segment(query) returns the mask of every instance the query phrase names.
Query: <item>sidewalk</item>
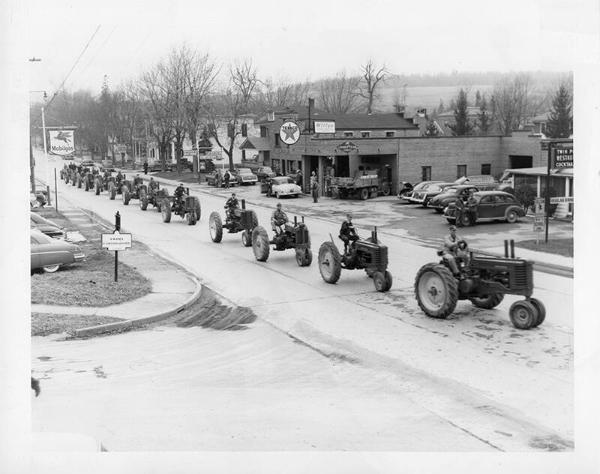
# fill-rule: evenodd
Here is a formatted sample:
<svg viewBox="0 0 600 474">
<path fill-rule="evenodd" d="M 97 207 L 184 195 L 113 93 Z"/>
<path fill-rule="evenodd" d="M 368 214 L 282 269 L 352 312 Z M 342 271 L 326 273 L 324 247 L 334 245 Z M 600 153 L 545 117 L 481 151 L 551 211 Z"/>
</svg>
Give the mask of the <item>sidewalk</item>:
<svg viewBox="0 0 600 474">
<path fill-rule="evenodd" d="M 520 248 L 516 250 L 517 257 L 534 261 L 537 265 L 539 270 L 557 272 L 564 275 L 573 276 L 573 258 L 558 255 L 550 253 L 533 251 Z M 234 189 L 240 199 L 245 199 L 248 204 L 274 209 L 276 202 L 266 202 L 268 198 L 252 195 L 253 187 L 244 187 L 236 186 L 229 189 L 221 189 L 210 187 L 205 184 L 185 183 L 183 184 L 195 192 L 227 198 Z M 321 202 L 315 205 L 309 195 L 305 195 L 304 199 L 293 200 L 293 204 L 287 204 L 291 208 L 301 208 L 306 211 L 311 218 L 325 219 L 317 213 L 324 211 L 323 204 L 330 202 L 332 198 L 324 197 L 319 198 Z M 484 238 L 475 243 L 472 247 L 475 252 L 500 257 L 504 257 L 504 247 L 498 245 L 498 239 L 494 238 L 489 244 Z M 379 234 L 386 234 L 421 242 L 423 245 L 436 248 L 437 244 L 411 236 L 399 229 L 379 228 Z M 150 177 L 162 184 L 177 186 L 180 182 L 173 179 L 140 174 L 141 177 L 148 181 Z M 367 205 L 379 202 L 377 201 L 338 201 L 341 210 L 345 212 L 346 208 L 354 207 L 359 203 L 367 203 Z M 514 235 L 506 234 L 505 239 L 514 239 Z"/>
<path fill-rule="evenodd" d="M 122 321 L 79 329 L 74 331 L 74 337 L 83 337 L 133 327 L 167 318 L 191 305 L 199 298 L 202 290 L 200 283 L 194 276 L 154 252 L 136 247 L 135 243 L 130 249 L 119 254 L 120 261 L 134 268 L 151 281 L 152 292 L 142 297 L 124 303 L 103 307 L 67 306 L 35 304 L 31 304 L 31 313 L 39 313 L 105 316 L 124 319 Z M 90 225 L 91 217 L 81 210 L 72 208 L 60 211 L 70 220 L 79 226 Z"/>
</svg>

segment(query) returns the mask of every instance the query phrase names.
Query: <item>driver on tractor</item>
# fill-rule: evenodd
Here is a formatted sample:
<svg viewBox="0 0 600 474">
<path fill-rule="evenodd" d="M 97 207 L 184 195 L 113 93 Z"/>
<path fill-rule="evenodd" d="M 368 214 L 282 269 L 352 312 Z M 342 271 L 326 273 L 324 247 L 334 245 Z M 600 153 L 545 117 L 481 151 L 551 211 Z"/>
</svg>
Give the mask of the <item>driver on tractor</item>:
<svg viewBox="0 0 600 474">
<path fill-rule="evenodd" d="M 178 187 L 176 188 L 174 192 L 175 200 L 175 205 L 179 207 L 183 205 L 183 197 L 185 194 L 185 189 L 183 183 L 180 183 Z"/>
<path fill-rule="evenodd" d="M 459 264 L 461 261 L 468 265 L 468 251 L 467 242 L 463 239 L 459 238 L 456 233 L 456 226 L 450 225 L 450 234 L 444 238 L 444 246 L 441 252 L 443 258 L 455 277 L 462 277 L 461 273 L 459 269 Z"/>
<path fill-rule="evenodd" d="M 120 172 L 122 171 L 118 171 L 118 172 L 115 179 L 117 186 L 120 186 L 121 183 L 124 178 L 124 175 Z"/>
<path fill-rule="evenodd" d="M 159 185 L 158 182 L 154 181 L 154 178 L 152 177 L 151 176 L 148 187 L 150 194 L 152 194 L 159 189 Z"/>
<path fill-rule="evenodd" d="M 272 229 L 277 236 L 284 232 L 282 227 L 289 222 L 288 217 L 282 209 L 281 203 L 277 203 L 276 210 L 272 212 L 271 221 Z"/>
<path fill-rule="evenodd" d="M 348 213 L 346 216 L 346 220 L 342 223 L 339 235 L 339 237 L 344 243 L 344 254 L 348 253 L 348 247 L 350 246 L 351 253 L 355 246 L 354 245 L 355 242 L 360 239 L 352 222 L 352 214 Z"/>
<path fill-rule="evenodd" d="M 228 221 L 235 219 L 235 210 L 239 208 L 239 203 L 235 193 L 232 193 L 230 198 L 227 201 L 225 205 L 226 212 L 226 216 Z"/>
<path fill-rule="evenodd" d="M 136 176 L 134 179 L 133 183 L 135 187 L 139 186 L 139 185 L 143 184 L 143 180 L 140 175 L 141 174 L 136 174 Z"/>
</svg>

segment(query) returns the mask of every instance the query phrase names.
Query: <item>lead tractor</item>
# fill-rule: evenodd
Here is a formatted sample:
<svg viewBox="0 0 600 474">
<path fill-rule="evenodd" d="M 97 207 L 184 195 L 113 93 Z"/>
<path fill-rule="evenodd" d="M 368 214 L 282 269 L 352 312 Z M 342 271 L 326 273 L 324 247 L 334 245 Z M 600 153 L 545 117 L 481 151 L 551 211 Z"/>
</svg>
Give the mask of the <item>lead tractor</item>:
<svg viewBox="0 0 600 474">
<path fill-rule="evenodd" d="M 241 199 L 241 208 L 236 208 L 231 212 L 227 212 L 224 225 L 219 212 L 211 212 L 209 219 L 209 229 L 211 238 L 213 242 L 217 243 L 221 242 L 223 235 L 223 228 L 227 229 L 229 233 L 235 233 L 242 232 L 242 242 L 245 247 L 252 246 L 252 232 L 258 225 L 258 220 L 255 211 L 245 209 L 245 199 Z"/>
<path fill-rule="evenodd" d="M 149 204 L 150 204 L 160 212 L 161 212 L 161 204 L 164 198 L 168 197 L 170 192 L 165 188 L 160 188 L 158 181 L 155 188 L 147 187 L 147 190 L 141 189 L 140 192 L 139 203 L 141 211 L 146 211 Z"/>
<path fill-rule="evenodd" d="M 340 278 L 342 269 L 351 270 L 365 270 L 367 276 L 372 278 L 376 290 L 380 292 L 386 292 L 390 290 L 393 280 L 391 273 L 387 270 L 388 262 L 388 248 L 380 243 L 377 234 L 376 226 L 368 239 L 360 239 L 349 245 L 347 250 L 342 254 L 338 249 L 333 240 L 324 242 L 319 249 L 318 262 L 321 275 L 324 281 L 334 285 Z"/>
<path fill-rule="evenodd" d="M 270 245 L 272 245 L 274 251 L 283 251 L 289 249 L 294 249 L 297 263 L 300 267 L 309 266 L 312 262 L 312 255 L 310 237 L 308 229 L 304 222 L 304 216 L 300 223 L 295 215 L 293 224 L 286 223 L 280 226 L 276 226 L 275 234 L 270 241 L 267 232 L 262 226 L 256 226 L 251 234 L 253 251 L 257 261 L 267 261 L 270 251 Z"/>
<path fill-rule="evenodd" d="M 160 208 L 163 222 L 170 223 L 172 214 L 178 215 L 183 219 L 185 219 L 188 225 L 194 225 L 201 219 L 201 208 L 199 199 L 197 197 L 189 195 L 189 188 L 186 188 L 185 194 L 180 200 L 175 196 L 166 196 L 162 199 Z"/>
<path fill-rule="evenodd" d="M 478 308 L 491 309 L 499 305 L 503 300 L 505 294 L 522 295 L 525 299 L 514 302 L 509 309 L 509 316 L 514 327 L 524 330 L 537 327 L 545 320 L 546 312 L 544 305 L 540 300 L 531 297 L 533 290 L 533 262 L 514 257 L 514 241 L 510 240 L 511 256 L 508 256 L 508 241 L 505 241 L 505 258 L 497 257 L 475 256 L 466 250 L 466 242 L 460 240 L 458 248 L 463 248 L 465 257 L 456 259 L 460 273 L 457 277 L 453 275 L 447 262 L 443 259 L 438 263 L 428 263 L 419 270 L 414 282 L 415 295 L 420 308 L 430 317 L 444 319 L 453 313 L 459 300 L 467 299 Z M 443 255 L 441 249 L 437 255 Z"/>
</svg>

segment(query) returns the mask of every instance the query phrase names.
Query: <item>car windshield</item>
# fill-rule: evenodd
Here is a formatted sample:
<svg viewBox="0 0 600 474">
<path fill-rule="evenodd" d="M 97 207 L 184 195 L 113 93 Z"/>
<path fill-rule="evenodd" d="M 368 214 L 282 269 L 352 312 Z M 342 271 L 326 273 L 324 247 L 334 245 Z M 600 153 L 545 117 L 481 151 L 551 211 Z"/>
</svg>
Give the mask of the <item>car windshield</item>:
<svg viewBox="0 0 600 474">
<path fill-rule="evenodd" d="M 293 179 L 289 177 L 277 177 L 273 179 L 274 184 L 283 184 L 294 183 Z"/>
</svg>

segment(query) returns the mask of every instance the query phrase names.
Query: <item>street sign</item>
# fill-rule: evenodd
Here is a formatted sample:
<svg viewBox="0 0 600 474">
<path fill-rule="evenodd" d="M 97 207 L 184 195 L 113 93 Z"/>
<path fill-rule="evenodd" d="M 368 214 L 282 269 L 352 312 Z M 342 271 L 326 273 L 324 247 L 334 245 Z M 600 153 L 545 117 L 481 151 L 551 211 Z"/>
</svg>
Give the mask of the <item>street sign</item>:
<svg viewBox="0 0 600 474">
<path fill-rule="evenodd" d="M 280 128 L 280 138 L 282 142 L 288 145 L 293 145 L 299 140 L 300 136 L 300 129 L 296 122 L 292 121 L 285 121 Z"/>
<path fill-rule="evenodd" d="M 545 214 L 545 199 L 543 198 L 535 198 L 534 207 L 534 212 L 536 216 L 544 216 Z"/>
<path fill-rule="evenodd" d="M 128 233 L 121 233 L 115 230 L 113 233 L 101 234 L 101 247 L 106 249 L 110 251 L 121 251 L 131 247 L 132 245 L 132 234 Z"/>
<path fill-rule="evenodd" d="M 545 228 L 544 221 L 544 216 L 540 216 L 536 215 L 535 217 L 534 215 L 533 228 L 534 232 L 543 232 Z"/>
<path fill-rule="evenodd" d="M 551 204 L 570 203 L 574 203 L 574 197 L 572 196 L 568 197 L 552 197 L 550 198 L 550 202 Z"/>
</svg>

